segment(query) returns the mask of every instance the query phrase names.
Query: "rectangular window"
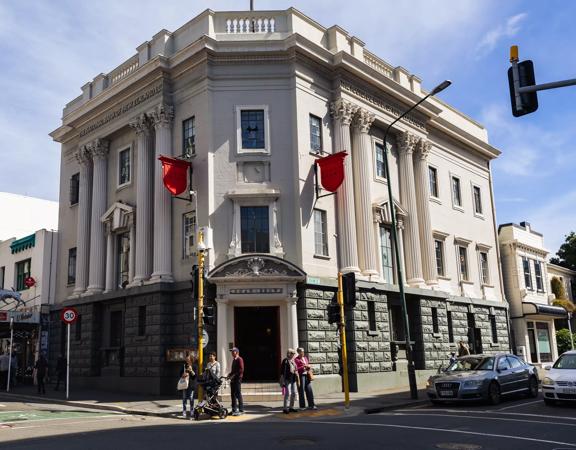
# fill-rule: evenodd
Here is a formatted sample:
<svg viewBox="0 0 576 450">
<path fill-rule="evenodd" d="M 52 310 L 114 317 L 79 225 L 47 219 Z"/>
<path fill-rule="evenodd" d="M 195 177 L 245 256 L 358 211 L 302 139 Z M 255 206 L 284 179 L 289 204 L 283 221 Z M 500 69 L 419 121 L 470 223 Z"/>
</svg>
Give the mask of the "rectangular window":
<svg viewBox="0 0 576 450">
<path fill-rule="evenodd" d="M 122 289 L 126 287 L 129 281 L 129 268 L 130 248 L 130 244 L 129 233 L 123 233 L 118 235 L 117 236 L 117 247 L 116 264 L 117 272 L 116 276 L 117 282 L 117 288 Z"/>
<path fill-rule="evenodd" d="M 542 322 L 536 322 L 536 328 L 538 351 L 541 363 L 546 362 L 552 362 L 551 342 L 549 330 L 548 323 Z"/>
<path fill-rule="evenodd" d="M 5 266 L 1 266 L 3 267 L 0 267 L 0 289 L 4 289 L 5 281 Z"/>
<path fill-rule="evenodd" d="M 322 122 L 320 118 L 310 114 L 309 118 L 310 132 L 310 146 L 312 151 L 319 154 L 322 150 Z"/>
<path fill-rule="evenodd" d="M 430 166 L 428 167 L 429 171 L 429 183 L 430 195 L 436 198 L 440 197 L 439 196 L 438 186 L 437 169 L 434 167 Z"/>
<path fill-rule="evenodd" d="M 441 240 L 435 240 L 435 255 L 436 261 L 437 275 L 441 277 L 445 276 L 444 261 L 444 242 Z"/>
<path fill-rule="evenodd" d="M 123 315 L 122 311 L 111 311 L 110 314 L 110 347 L 121 347 L 123 343 L 123 332 L 124 328 L 123 319 Z"/>
<path fill-rule="evenodd" d="M 247 149 L 265 149 L 264 110 L 241 110 L 241 126 L 242 148 Z"/>
<path fill-rule="evenodd" d="M 74 338 L 76 341 L 80 341 L 82 338 L 82 316 L 80 315 L 79 314 L 75 323 L 75 329 Z"/>
<path fill-rule="evenodd" d="M 77 250 L 75 247 L 69 249 L 68 260 L 67 285 L 71 285 L 75 284 L 76 272 L 76 266 Z"/>
<path fill-rule="evenodd" d="M 31 258 L 26 260 L 22 261 L 16 263 L 16 290 L 21 291 L 29 288 L 25 285 L 25 280 L 30 277 L 31 271 Z"/>
<path fill-rule="evenodd" d="M 182 218 L 183 234 L 183 239 L 182 252 L 183 258 L 189 258 L 195 255 L 195 246 L 196 220 L 196 216 L 195 211 L 191 211 L 183 214 Z"/>
<path fill-rule="evenodd" d="M 371 301 L 367 302 L 368 311 L 368 315 L 369 331 L 377 331 L 376 318 L 375 306 L 375 302 Z"/>
<path fill-rule="evenodd" d="M 433 333 L 439 333 L 439 325 L 437 308 L 433 307 L 434 308 L 431 308 L 432 317 Z"/>
<path fill-rule="evenodd" d="M 452 313 L 451 311 L 447 311 L 447 318 L 448 334 L 448 338 L 450 343 L 453 343 L 454 341 L 453 324 L 452 317 Z"/>
<path fill-rule="evenodd" d="M 491 333 L 492 343 L 498 343 L 498 338 L 497 329 L 496 318 L 494 315 L 490 315 L 489 317 L 491 329 Z"/>
<path fill-rule="evenodd" d="M 251 207 L 241 207 L 241 245 L 242 253 L 269 253 L 269 210 L 268 206 L 253 206 Z"/>
<path fill-rule="evenodd" d="M 327 227 L 326 211 L 314 209 L 314 227 L 315 249 L 315 254 L 317 255 L 328 256 Z"/>
<path fill-rule="evenodd" d="M 192 118 L 187 119 L 182 122 L 182 130 L 183 142 L 182 146 L 184 154 L 191 155 L 195 155 L 195 117 L 190 117 Z"/>
<path fill-rule="evenodd" d="M 488 256 L 487 252 L 480 252 L 480 263 L 481 281 L 483 285 L 489 285 L 490 283 L 489 269 L 488 262 Z"/>
<path fill-rule="evenodd" d="M 542 269 L 541 262 L 535 260 L 534 263 L 535 274 L 537 291 L 539 292 L 543 292 L 544 290 L 543 280 L 542 273 Z"/>
<path fill-rule="evenodd" d="M 146 332 L 146 306 L 139 306 L 138 311 L 138 336 L 145 336 Z"/>
<path fill-rule="evenodd" d="M 522 257 L 523 270 L 524 276 L 525 286 L 527 290 L 533 290 L 533 287 L 531 275 L 530 261 L 527 257 Z"/>
<path fill-rule="evenodd" d="M 391 231 L 389 227 L 382 225 L 381 224 L 379 228 L 380 234 L 380 246 L 382 262 L 382 272 L 385 282 L 392 284 L 394 283 L 394 268 L 393 259 L 392 240 Z"/>
<path fill-rule="evenodd" d="M 459 265 L 460 273 L 460 280 L 467 281 L 469 280 L 468 268 L 467 257 L 467 248 L 463 246 L 458 246 Z"/>
<path fill-rule="evenodd" d="M 78 204 L 79 200 L 79 180 L 80 174 L 76 173 L 71 176 L 70 181 L 70 188 L 69 186 L 70 192 L 70 205 L 73 205 Z"/>
<path fill-rule="evenodd" d="M 127 148 L 119 152 L 118 157 L 118 186 L 122 186 L 130 183 L 131 179 L 131 163 L 130 159 L 131 153 L 131 149 Z"/>
<path fill-rule="evenodd" d="M 528 322 L 527 325 L 529 342 L 530 362 L 534 363 L 538 363 L 538 355 L 536 341 L 536 334 L 534 326 L 534 322 Z"/>
<path fill-rule="evenodd" d="M 453 176 L 451 180 L 452 188 L 452 193 L 453 205 L 458 207 L 462 207 L 462 199 L 461 192 L 460 179 L 457 177 Z"/>
<path fill-rule="evenodd" d="M 476 186 L 473 186 L 473 193 L 474 209 L 474 213 L 478 215 L 482 215 L 483 213 L 481 194 L 481 192 L 480 187 Z"/>
<path fill-rule="evenodd" d="M 386 160 L 384 148 L 383 144 L 377 143 L 375 144 L 376 160 L 376 176 L 382 178 L 386 178 Z"/>
</svg>

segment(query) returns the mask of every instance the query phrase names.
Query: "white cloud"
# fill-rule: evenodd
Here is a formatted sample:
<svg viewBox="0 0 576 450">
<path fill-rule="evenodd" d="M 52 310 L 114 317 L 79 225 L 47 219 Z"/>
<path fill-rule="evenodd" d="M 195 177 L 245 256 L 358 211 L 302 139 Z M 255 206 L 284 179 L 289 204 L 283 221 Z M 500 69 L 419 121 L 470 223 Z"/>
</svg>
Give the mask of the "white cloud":
<svg viewBox="0 0 576 450">
<path fill-rule="evenodd" d="M 526 19 L 528 13 L 520 13 L 508 18 L 505 24 L 501 24 L 487 32 L 479 42 L 476 48 L 476 56 L 479 58 L 491 52 L 502 39 L 515 36 L 520 31 L 522 22 Z"/>
</svg>

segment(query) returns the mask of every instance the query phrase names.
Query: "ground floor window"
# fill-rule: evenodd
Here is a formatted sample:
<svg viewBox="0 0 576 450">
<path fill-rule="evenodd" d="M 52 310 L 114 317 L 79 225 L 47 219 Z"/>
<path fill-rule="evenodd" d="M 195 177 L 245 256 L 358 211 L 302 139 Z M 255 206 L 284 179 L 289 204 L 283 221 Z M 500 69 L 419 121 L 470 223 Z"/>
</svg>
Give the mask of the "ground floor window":
<svg viewBox="0 0 576 450">
<path fill-rule="evenodd" d="M 536 363 L 553 362 L 549 325 L 547 322 L 528 322 L 527 325 L 529 345 L 530 347 L 531 362 Z"/>
</svg>

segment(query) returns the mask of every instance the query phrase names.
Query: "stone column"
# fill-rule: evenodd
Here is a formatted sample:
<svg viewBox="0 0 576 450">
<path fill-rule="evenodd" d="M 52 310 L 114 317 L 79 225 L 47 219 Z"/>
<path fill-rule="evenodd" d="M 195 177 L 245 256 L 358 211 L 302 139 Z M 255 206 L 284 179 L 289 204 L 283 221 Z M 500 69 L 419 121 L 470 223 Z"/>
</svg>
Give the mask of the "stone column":
<svg viewBox="0 0 576 450">
<path fill-rule="evenodd" d="M 106 269 L 105 292 L 109 292 L 114 290 L 115 280 L 115 270 L 114 257 L 115 253 L 114 244 L 114 238 L 115 236 L 111 228 L 111 222 L 106 224 L 107 239 L 106 262 Z"/>
<path fill-rule="evenodd" d="M 173 109 L 171 105 L 161 104 L 150 115 L 154 123 L 156 135 L 155 143 L 154 174 L 154 204 L 153 271 L 151 280 L 155 282 L 173 282 L 171 267 L 172 243 L 171 238 L 172 212 L 171 203 L 171 195 L 163 184 L 161 163 L 158 159 L 160 155 L 171 156 L 172 152 L 172 129 Z"/>
<path fill-rule="evenodd" d="M 286 305 L 286 309 L 288 329 L 287 338 L 288 342 L 287 343 L 288 347 L 285 349 L 281 349 L 285 352 L 288 348 L 292 348 L 297 349 L 299 340 L 298 337 L 298 330 L 297 307 L 297 298 L 288 297 Z"/>
<path fill-rule="evenodd" d="M 228 299 L 216 299 L 217 307 L 217 340 L 216 344 L 218 360 L 220 361 L 222 374 L 227 374 L 228 363 L 227 365 L 229 351 L 228 346 L 228 319 L 227 315 L 228 309 Z"/>
<path fill-rule="evenodd" d="M 129 268 L 129 283 L 133 282 L 135 274 L 135 257 L 136 247 L 135 243 L 136 241 L 135 234 L 134 218 L 132 213 L 131 220 L 129 231 L 129 243 L 130 247 Z"/>
<path fill-rule="evenodd" d="M 133 280 L 130 282 L 134 285 L 141 285 L 143 281 L 148 280 L 152 271 L 152 222 L 153 196 L 153 168 L 152 161 L 153 153 L 152 132 L 151 123 L 145 114 L 141 114 L 136 120 L 130 123 L 131 127 L 135 129 L 137 137 L 137 152 L 138 150 L 136 173 L 136 241 L 133 247 L 131 241 L 131 253 L 135 253 L 135 264 Z M 131 230 L 131 240 L 134 233 Z"/>
<path fill-rule="evenodd" d="M 92 158 L 90 146 L 81 146 L 75 154 L 76 158 L 80 165 L 79 184 L 79 199 L 77 225 L 77 243 L 76 276 L 74 294 L 79 295 L 85 292 L 88 282 L 89 259 L 90 253 L 90 223 L 91 211 L 92 189 Z"/>
<path fill-rule="evenodd" d="M 334 144 L 334 153 L 345 151 L 349 154 L 344 161 L 344 180 L 336 193 L 337 203 L 338 235 L 339 260 L 340 272 L 359 272 L 359 267 L 356 240 L 356 228 L 353 183 L 353 172 L 351 158 L 350 126 L 352 118 L 358 107 L 341 98 L 331 103 L 331 114 L 333 118 Z"/>
<path fill-rule="evenodd" d="M 415 163 L 416 189 L 416 196 L 419 219 L 419 232 L 422 255 L 422 264 L 424 279 L 428 285 L 434 285 L 438 283 L 435 262 L 435 252 L 431 226 L 429 192 L 429 180 L 427 159 L 431 146 L 430 142 L 421 138 L 417 145 L 417 153 Z"/>
<path fill-rule="evenodd" d="M 407 211 L 407 216 L 405 221 L 406 233 L 404 237 L 405 245 L 405 260 L 407 284 L 414 286 L 418 286 L 424 283 L 421 264 L 421 256 L 419 239 L 418 214 L 416 198 L 413 162 L 413 154 L 418 138 L 409 132 L 403 132 L 398 137 L 399 173 L 401 202 Z"/>
<path fill-rule="evenodd" d="M 373 226 L 372 197 L 371 188 L 372 178 L 372 143 L 368 132 L 375 116 L 364 109 L 359 109 L 353 121 L 353 147 L 352 158 L 354 178 L 354 194 L 359 266 L 363 275 L 370 276 L 379 275 L 376 249 L 377 249 Z"/>
<path fill-rule="evenodd" d="M 93 178 L 93 190 L 91 225 L 90 256 L 89 285 L 87 289 L 90 294 L 95 294 L 100 293 L 104 290 L 105 276 L 105 262 L 106 248 L 104 223 L 100 220 L 102 216 L 106 211 L 107 199 L 107 157 L 109 149 L 109 141 L 102 139 L 97 139 L 93 144 L 92 149 L 94 169 Z"/>
</svg>

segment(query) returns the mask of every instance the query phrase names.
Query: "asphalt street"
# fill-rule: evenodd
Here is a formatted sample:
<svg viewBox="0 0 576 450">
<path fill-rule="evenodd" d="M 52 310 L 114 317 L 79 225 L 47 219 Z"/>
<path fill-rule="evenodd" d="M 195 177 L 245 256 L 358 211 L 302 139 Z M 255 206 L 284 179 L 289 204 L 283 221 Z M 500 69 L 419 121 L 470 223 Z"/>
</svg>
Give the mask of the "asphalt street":
<svg viewBox="0 0 576 450">
<path fill-rule="evenodd" d="M 576 406 L 545 406 L 541 399 L 520 399 L 504 402 L 497 406 L 467 404 L 440 406 L 424 405 L 368 415 L 362 414 L 346 414 L 332 408 L 313 414 L 300 413 L 287 415 L 272 411 L 269 415 L 255 414 L 221 420 L 191 422 L 183 419 L 135 416 L 75 408 L 47 403 L 9 403 L 0 397 L 0 447 L 13 450 L 112 449 L 140 450 L 190 447 L 196 449 L 234 448 L 252 450 L 279 448 L 342 449 L 446 449 L 459 450 L 492 449 L 576 449 Z"/>
</svg>

